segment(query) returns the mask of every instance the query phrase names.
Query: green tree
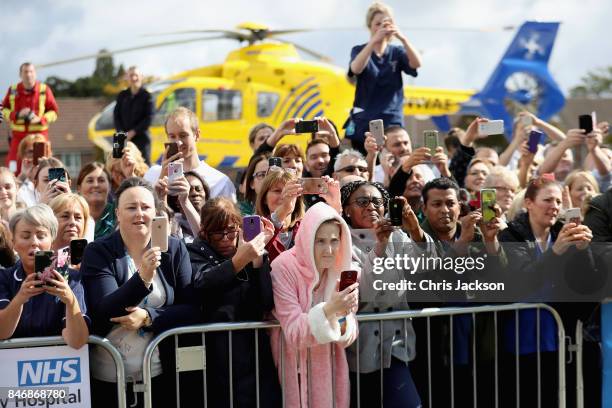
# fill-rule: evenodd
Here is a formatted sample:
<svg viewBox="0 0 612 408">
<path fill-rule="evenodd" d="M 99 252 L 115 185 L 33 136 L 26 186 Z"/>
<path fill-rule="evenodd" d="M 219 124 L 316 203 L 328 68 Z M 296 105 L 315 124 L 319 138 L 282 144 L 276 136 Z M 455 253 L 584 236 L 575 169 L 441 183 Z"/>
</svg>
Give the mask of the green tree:
<svg viewBox="0 0 612 408">
<path fill-rule="evenodd" d="M 607 66 L 609 67 L 598 68 L 593 71 L 589 72 L 581 79 L 582 83 L 570 90 L 570 96 L 582 98 L 607 98 L 612 97 L 612 66 Z"/>
</svg>

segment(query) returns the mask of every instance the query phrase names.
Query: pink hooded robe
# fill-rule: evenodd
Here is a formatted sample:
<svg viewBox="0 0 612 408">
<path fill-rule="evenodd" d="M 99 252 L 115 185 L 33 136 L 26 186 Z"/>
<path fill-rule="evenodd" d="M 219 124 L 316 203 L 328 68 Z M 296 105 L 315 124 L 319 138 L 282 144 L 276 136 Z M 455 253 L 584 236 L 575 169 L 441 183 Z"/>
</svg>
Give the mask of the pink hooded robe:
<svg viewBox="0 0 612 408">
<path fill-rule="evenodd" d="M 350 391 L 348 367 L 344 349 L 350 345 L 357 337 L 357 325 L 354 314 L 346 316 L 347 325 L 345 332 L 342 336 L 337 319 L 331 325 L 322 308 L 336 289 L 336 282 L 342 270 L 355 269 L 351 267 L 351 233 L 346 223 L 333 208 L 324 203 L 317 203 L 307 211 L 302 221 L 293 248 L 280 254 L 271 264 L 272 269 L 271 273 L 275 305 L 273 313 L 281 325 L 285 341 L 283 345 L 284 359 L 284 384 L 286 407 L 323 408 L 332 407 L 332 388 L 335 382 L 336 408 L 349 408 Z M 314 259 L 314 239 L 317 230 L 322 223 L 331 219 L 337 219 L 341 226 L 341 242 L 338 249 L 336 271 L 328 271 L 326 279 L 317 290 L 317 297 L 324 299 L 319 304 L 313 304 L 313 288 L 317 285 L 319 278 Z M 281 332 L 277 329 L 271 333 L 272 352 L 282 381 L 282 373 L 280 361 L 281 342 Z M 332 357 L 335 361 L 335 371 L 332 376 Z M 310 350 L 310 365 L 306 360 Z M 307 373 L 309 365 L 311 370 L 309 379 Z M 312 400 L 308 403 L 309 395 Z M 309 385 L 313 388 L 308 390 Z"/>
</svg>

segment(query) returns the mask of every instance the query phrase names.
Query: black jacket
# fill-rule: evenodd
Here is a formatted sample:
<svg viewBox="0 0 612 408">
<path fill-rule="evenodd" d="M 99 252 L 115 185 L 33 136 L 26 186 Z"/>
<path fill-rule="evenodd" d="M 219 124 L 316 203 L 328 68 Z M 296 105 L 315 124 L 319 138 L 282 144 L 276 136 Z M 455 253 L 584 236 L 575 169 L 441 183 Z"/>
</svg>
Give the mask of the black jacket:
<svg viewBox="0 0 612 408">
<path fill-rule="evenodd" d="M 198 292 L 203 308 L 203 323 L 224 322 L 255 321 L 264 320 L 274 307 L 270 266 L 266 256 L 262 268 L 255 268 L 250 264 L 237 274 L 231 260 L 220 255 L 203 240 L 197 239 L 187 246 L 191 260 L 193 272 L 193 286 Z M 233 331 L 232 338 L 232 372 L 234 405 L 241 407 L 255 407 L 256 403 L 255 382 L 256 384 L 255 333 L 250 330 Z M 207 371 L 215 374 L 207 376 L 208 406 L 223 407 L 229 406 L 229 365 L 230 357 L 228 336 L 226 332 L 210 333 L 206 335 L 206 351 Z M 277 373 L 273 361 L 270 346 L 270 340 L 266 330 L 258 330 L 257 335 L 258 343 L 260 402 L 262 407 L 280 407 L 281 396 Z"/>
<path fill-rule="evenodd" d="M 593 242 L 612 242 L 612 188 L 606 192 L 592 199 L 585 217 L 584 224 L 590 227 L 593 233 Z"/>
<path fill-rule="evenodd" d="M 154 102 L 150 93 L 143 87 L 133 96 L 129 88 L 122 91 L 118 94 L 114 111 L 114 123 L 117 131 L 123 131 L 127 132 L 133 129 L 136 133 L 134 140 L 145 139 L 150 140 L 149 128 L 152 122 L 154 111 Z"/>
<path fill-rule="evenodd" d="M 85 289 L 88 310 L 93 323 L 94 333 L 105 336 L 113 326 L 109 318 L 127 315 L 125 307 L 138 305 L 152 290 L 152 285 L 148 290 L 139 275 L 134 273 L 128 280 L 128 254 L 119 231 L 91 243 L 85 249 L 80 269 Z M 166 304 L 159 308 L 146 308 L 152 320 L 152 325 L 148 330 L 158 333 L 174 327 L 196 323 L 199 313 L 191 284 L 191 267 L 185 245 L 179 240 L 169 237 L 168 251 L 161 254 L 161 264 L 157 271 L 163 283 L 166 294 Z"/>
</svg>

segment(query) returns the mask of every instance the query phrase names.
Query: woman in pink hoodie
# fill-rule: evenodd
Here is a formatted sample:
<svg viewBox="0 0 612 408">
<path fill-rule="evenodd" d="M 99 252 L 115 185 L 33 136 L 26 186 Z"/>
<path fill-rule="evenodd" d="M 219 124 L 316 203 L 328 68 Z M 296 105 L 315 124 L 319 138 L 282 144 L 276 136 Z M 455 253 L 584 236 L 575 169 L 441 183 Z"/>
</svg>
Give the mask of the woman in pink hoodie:
<svg viewBox="0 0 612 408">
<path fill-rule="evenodd" d="M 280 321 L 282 332 L 275 330 L 272 334 L 272 350 L 284 388 L 286 407 L 298 407 L 325 408 L 334 406 L 333 395 L 335 395 L 335 407 L 340 408 L 349 408 L 349 378 L 345 350 L 357 337 L 357 325 L 354 314 L 358 305 L 357 282 L 339 293 L 338 286 L 341 271 L 354 269 L 351 265 L 351 233 L 346 223 L 333 208 L 324 203 L 317 203 L 307 211 L 301 223 L 300 232 L 296 237 L 295 246 L 279 255 L 272 263 L 272 279 L 275 307 L 273 314 Z M 285 359 L 281 365 L 281 350 Z"/>
</svg>

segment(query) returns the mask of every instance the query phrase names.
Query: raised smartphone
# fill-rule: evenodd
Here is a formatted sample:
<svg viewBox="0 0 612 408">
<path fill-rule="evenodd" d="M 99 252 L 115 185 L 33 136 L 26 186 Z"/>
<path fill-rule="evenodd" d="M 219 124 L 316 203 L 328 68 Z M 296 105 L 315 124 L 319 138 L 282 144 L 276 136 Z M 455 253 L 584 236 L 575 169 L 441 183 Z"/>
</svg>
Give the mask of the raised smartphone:
<svg viewBox="0 0 612 408">
<path fill-rule="evenodd" d="M 478 134 L 482 136 L 487 136 L 491 135 L 504 134 L 504 120 L 491 120 L 487 122 L 483 122 L 478 124 Z"/>
<path fill-rule="evenodd" d="M 162 252 L 168 252 L 168 219 L 164 216 L 159 216 L 152 219 L 151 230 L 151 247 L 159 247 Z"/>
<path fill-rule="evenodd" d="M 430 149 L 432 155 L 435 154 L 436 149 L 439 145 L 439 134 L 437 130 L 427 130 L 423 132 L 424 146 Z"/>
<path fill-rule="evenodd" d="M 113 158 L 117 158 L 117 159 L 121 158 L 123 154 L 123 150 L 125 146 L 125 143 L 127 139 L 127 134 L 124 132 L 118 132 L 113 135 L 112 156 Z"/>
<path fill-rule="evenodd" d="M 358 272 L 354 270 L 347 270 L 341 272 L 339 287 L 339 291 L 342 291 L 353 284 L 357 282 L 358 274 Z"/>
<path fill-rule="evenodd" d="M 538 147 L 538 146 L 542 140 L 543 134 L 544 133 L 536 130 L 532 130 L 529 135 L 528 144 L 528 150 L 532 153 L 537 153 Z"/>
<path fill-rule="evenodd" d="M 567 223 L 574 223 L 578 225 L 581 225 L 581 212 L 580 208 L 571 208 L 566 211 L 564 215 L 565 221 Z"/>
<path fill-rule="evenodd" d="M 260 216 L 256 215 L 251 216 L 245 216 L 243 219 L 243 238 L 245 242 L 251 241 L 253 239 L 261 232 L 261 221 Z"/>
<path fill-rule="evenodd" d="M 369 130 L 371 134 L 375 137 L 378 147 L 380 147 L 384 145 L 384 124 L 382 119 L 377 119 L 369 122 Z"/>
<path fill-rule="evenodd" d="M 70 264 L 77 265 L 81 263 L 85 247 L 86 247 L 88 243 L 86 239 L 75 239 L 70 241 Z"/>
<path fill-rule="evenodd" d="M 593 116 L 591 115 L 580 115 L 579 118 L 579 128 L 585 131 L 586 135 L 592 132 L 594 127 L 593 120 Z"/>
<path fill-rule="evenodd" d="M 166 153 L 166 157 L 167 159 L 172 157 L 179 153 L 178 143 L 174 142 L 165 142 L 164 145 L 167 151 Z"/>
<path fill-rule="evenodd" d="M 496 215 L 494 207 L 496 203 L 496 189 L 481 189 L 480 192 L 480 203 L 482 215 L 482 219 L 485 223 L 489 222 L 494 219 Z"/>
<path fill-rule="evenodd" d="M 319 121 L 313 120 L 301 120 L 295 124 L 295 132 L 299 134 L 300 133 L 315 133 L 319 131 L 318 122 Z"/>
<path fill-rule="evenodd" d="M 303 194 L 324 194 L 328 192 L 328 188 L 326 182 L 321 178 L 303 178 L 299 180 L 303 190 Z"/>
<path fill-rule="evenodd" d="M 403 215 L 402 217 L 403 210 L 403 201 L 398 198 L 393 198 L 389 204 L 389 218 L 393 226 L 402 226 L 403 222 Z"/>
<path fill-rule="evenodd" d="M 34 142 L 33 147 L 33 165 L 36 165 L 35 166 L 39 164 L 39 159 L 42 157 L 47 157 L 47 143 L 45 142 Z"/>
<path fill-rule="evenodd" d="M 56 168 L 49 168 L 48 173 L 48 177 L 49 181 L 54 180 L 63 181 L 61 182 L 66 182 L 66 173 L 64 168 L 58 167 Z"/>
<path fill-rule="evenodd" d="M 168 181 L 169 183 L 173 183 L 174 181 L 183 177 L 183 163 L 177 162 L 173 162 L 168 164 Z"/>
</svg>

